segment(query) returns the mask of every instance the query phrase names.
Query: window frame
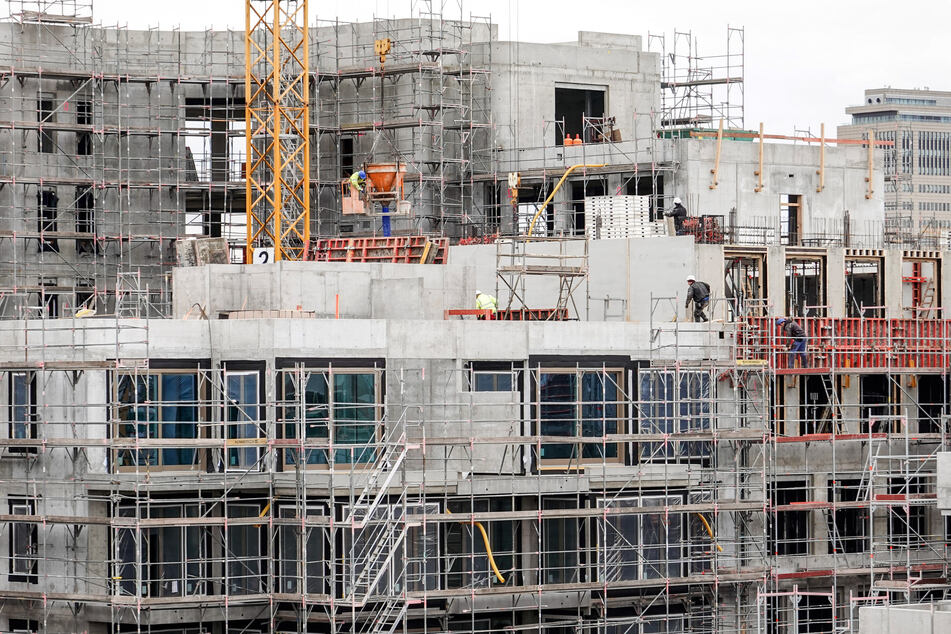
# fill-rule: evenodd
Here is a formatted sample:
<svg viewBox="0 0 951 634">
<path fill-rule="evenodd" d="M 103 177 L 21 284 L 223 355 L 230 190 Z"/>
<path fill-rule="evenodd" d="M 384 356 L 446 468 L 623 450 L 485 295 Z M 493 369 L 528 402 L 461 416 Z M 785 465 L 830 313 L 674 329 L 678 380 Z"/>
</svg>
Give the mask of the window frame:
<svg viewBox="0 0 951 634">
<path fill-rule="evenodd" d="M 688 514 L 683 512 L 666 514 L 665 507 L 684 504 L 684 494 L 664 491 L 646 492 L 642 495 L 627 496 L 614 498 L 598 497 L 597 504 L 599 509 L 614 508 L 623 508 L 639 509 L 629 513 L 604 513 L 597 518 L 597 578 L 599 582 L 628 581 L 677 578 L 684 576 L 684 570 L 690 563 L 687 557 L 691 543 L 689 532 L 690 524 Z M 630 543 L 634 561 L 614 565 L 623 572 L 618 576 L 607 577 L 609 563 L 605 558 L 606 552 L 615 548 L 608 540 L 608 524 L 617 532 L 621 532 L 616 523 L 612 525 L 612 520 L 620 520 L 624 517 L 634 518 L 637 543 Z M 666 526 L 665 536 L 669 540 L 663 543 L 647 544 L 644 538 L 645 518 L 658 515 L 662 518 L 660 524 L 662 529 Z M 665 556 L 656 560 L 648 560 L 644 551 L 649 547 L 661 549 Z M 669 535 L 673 531 L 679 533 L 678 544 L 670 544 Z M 633 578 L 624 576 L 623 570 L 626 566 L 635 572 Z M 638 510 L 657 506 L 657 512 L 649 513 Z M 661 504 L 644 504 L 645 500 L 660 500 Z M 670 557 L 672 550 L 680 551 L 674 559 Z M 666 568 L 667 575 L 659 574 L 661 568 Z M 651 569 L 657 569 L 657 574 L 647 574 Z M 677 528 L 671 528 L 675 517 L 677 522 Z"/>
<path fill-rule="evenodd" d="M 584 418 L 580 410 L 586 403 L 583 399 L 583 377 L 587 374 L 613 375 L 616 392 L 615 400 L 591 401 L 587 404 L 606 406 L 610 403 L 618 408 L 613 421 L 617 428 L 610 434 L 624 434 L 630 425 L 627 386 L 630 360 L 625 363 L 610 362 L 599 366 L 579 363 L 572 366 L 549 362 L 534 363 L 531 372 L 532 377 L 531 416 L 533 434 L 540 436 L 556 434 L 546 434 L 543 429 L 546 420 L 556 421 L 559 419 L 543 419 L 542 410 L 545 405 L 559 404 L 559 401 L 542 401 L 542 377 L 547 374 L 575 376 L 574 399 L 563 403 L 575 408 L 574 433 L 565 438 L 584 437 Z M 627 457 L 627 443 L 619 441 L 605 444 L 616 448 L 616 456 L 584 456 L 584 447 L 593 443 L 542 443 L 535 454 L 536 467 L 539 471 L 552 470 L 582 470 L 586 465 L 607 464 L 624 465 Z M 546 446 L 556 447 L 562 445 L 572 446 L 572 456 L 565 458 L 545 458 L 542 453 Z M 592 420 L 601 422 L 602 430 L 612 421 L 607 417 Z"/>
<path fill-rule="evenodd" d="M 7 404 L 8 418 L 8 438 L 13 439 L 19 439 L 36 440 L 38 436 L 37 371 L 26 369 L 20 370 L 7 370 L 7 388 L 8 400 Z M 28 401 L 25 405 L 16 402 L 15 376 L 29 376 L 27 394 Z M 10 445 L 7 450 L 13 454 L 37 454 L 37 446 L 18 446 Z M 27 415 L 25 420 L 19 421 L 15 410 L 26 407 Z M 17 427 L 22 425 L 25 429 L 27 435 L 21 436 L 17 435 Z"/>
<path fill-rule="evenodd" d="M 277 416 L 277 435 L 284 447 L 280 453 L 280 467 L 282 471 L 295 471 L 299 463 L 304 470 L 353 470 L 371 468 L 380 453 L 376 448 L 386 435 L 385 366 L 384 361 L 375 359 L 329 360 L 290 360 L 278 360 L 275 376 L 278 397 Z M 333 377 L 340 375 L 372 375 L 374 383 L 374 404 L 344 404 L 353 407 L 372 407 L 375 413 L 374 430 L 371 441 L 364 446 L 371 447 L 369 460 L 355 460 L 357 453 L 364 454 L 366 450 L 358 450 L 355 442 L 350 448 L 338 449 L 335 440 L 338 423 L 332 414 L 335 406 Z M 296 394 L 293 401 L 287 398 L 287 378 L 299 377 L 301 383 L 292 388 L 297 391 L 315 375 L 324 375 L 327 389 L 327 404 L 317 404 L 327 409 L 326 436 L 314 436 L 315 446 L 308 448 L 308 437 L 299 438 L 301 421 L 296 412 L 290 420 L 287 413 L 307 403 L 300 401 L 302 394 Z M 336 460 L 340 452 L 349 452 L 348 461 Z M 302 446 L 305 457 L 302 461 L 296 457 Z M 350 424 L 359 425 L 365 424 L 358 421 Z M 317 461 L 312 461 L 312 456 L 316 457 Z M 289 434 L 290 426 L 294 430 Z"/>
<path fill-rule="evenodd" d="M 224 362 L 221 369 L 221 389 L 222 403 L 221 418 L 223 426 L 225 452 L 223 468 L 226 471 L 263 471 L 266 467 L 263 458 L 267 445 L 267 405 L 265 393 L 265 375 L 263 363 L 256 362 L 248 363 Z M 229 379 L 233 377 L 251 377 L 255 377 L 254 403 L 231 401 Z M 248 412 L 242 406 L 253 406 L 255 410 L 255 417 L 244 420 L 230 420 L 232 408 L 237 407 L 239 411 Z M 245 427 L 253 428 L 256 433 L 252 436 L 231 434 L 237 434 Z M 254 460 L 247 464 L 248 458 L 242 460 L 241 456 L 253 456 Z M 237 463 L 231 464 L 232 456 L 237 456 Z"/>
<path fill-rule="evenodd" d="M 712 432 L 717 414 L 714 392 L 717 386 L 716 377 L 712 370 L 701 368 L 685 368 L 672 370 L 665 368 L 641 367 L 637 373 L 638 404 L 637 409 L 638 433 L 667 433 L 674 437 L 666 443 L 639 442 L 636 455 L 639 463 L 694 464 L 709 461 L 713 453 L 712 441 L 682 441 L 676 439 L 678 434 L 699 431 Z M 650 376 L 653 396 L 654 385 L 660 377 L 671 377 L 670 383 L 663 382 L 664 396 L 673 395 L 673 399 L 647 401 L 643 380 Z M 644 425 L 656 420 L 667 421 L 666 430 L 656 423 L 646 429 Z M 659 417 L 654 414 L 654 404 L 658 404 L 666 410 Z M 658 445 L 666 447 L 660 454 L 652 448 Z M 697 428 L 694 423 L 705 419 L 706 423 Z M 692 395 L 696 385 L 698 396 Z M 685 386 L 689 393 L 683 396 Z"/>
<path fill-rule="evenodd" d="M 172 425 L 177 423 L 160 420 L 162 410 L 169 406 L 162 398 L 163 387 L 161 377 L 168 375 L 195 375 L 195 401 L 177 401 L 187 407 L 195 407 L 195 435 L 185 440 L 197 440 L 208 436 L 204 426 L 210 418 L 206 401 L 209 390 L 208 380 L 201 368 L 196 365 L 168 366 L 164 365 L 126 372 L 110 372 L 111 382 L 110 388 L 112 417 L 110 428 L 112 439 L 138 438 L 138 430 L 134 436 L 123 435 L 123 425 L 144 426 L 146 431 L 145 439 L 164 440 L 165 425 Z M 188 447 L 173 448 L 158 447 L 150 449 L 139 449 L 113 448 L 110 453 L 110 473 L 127 473 L 145 470 L 172 471 L 204 471 L 207 466 L 208 455 L 205 449 L 193 447 L 194 455 L 191 465 L 175 464 L 165 464 L 165 451 L 179 451 Z M 133 401 L 124 405 L 120 400 L 119 391 L 122 377 L 131 377 L 132 381 L 151 376 L 156 376 L 156 401 Z M 144 408 L 156 408 L 157 419 L 153 421 L 123 420 L 119 415 L 123 407 Z M 120 457 L 127 453 L 134 454 L 139 451 L 143 456 L 155 451 L 156 464 L 134 460 L 130 464 L 120 464 Z M 157 432 L 157 436 L 152 436 L 150 428 L 154 425 Z"/>
<path fill-rule="evenodd" d="M 8 575 L 8 581 L 12 583 L 18 582 L 32 584 L 38 583 L 39 544 L 38 537 L 38 528 L 36 522 L 18 522 L 10 521 L 9 547 L 10 561 Z M 35 498 L 11 496 L 8 500 L 10 515 L 36 515 L 36 502 Z M 21 531 L 26 531 L 27 553 L 17 553 L 18 533 Z M 24 569 L 18 569 L 19 563 L 25 563 Z"/>
</svg>

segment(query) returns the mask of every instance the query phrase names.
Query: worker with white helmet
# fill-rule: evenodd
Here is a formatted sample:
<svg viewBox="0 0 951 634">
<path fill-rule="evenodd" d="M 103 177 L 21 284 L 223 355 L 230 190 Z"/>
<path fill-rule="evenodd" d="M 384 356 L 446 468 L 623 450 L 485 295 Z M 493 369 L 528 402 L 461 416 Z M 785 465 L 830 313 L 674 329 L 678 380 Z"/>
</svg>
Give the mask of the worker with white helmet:
<svg viewBox="0 0 951 634">
<path fill-rule="evenodd" d="M 497 314 L 497 307 L 498 303 L 495 297 L 484 293 L 479 290 L 475 290 L 476 298 L 476 308 L 479 310 L 492 310 L 490 319 L 495 319 Z M 477 319 L 484 319 L 485 317 L 480 315 Z"/>
<path fill-rule="evenodd" d="M 687 216 L 687 209 L 683 206 L 681 198 L 675 197 L 673 200 L 673 207 L 670 211 L 665 212 L 665 216 L 672 217 L 674 221 L 675 231 L 676 235 L 682 235 L 683 231 L 683 223 Z"/>
<path fill-rule="evenodd" d="M 685 308 L 689 309 L 691 301 L 694 303 L 693 316 L 695 322 L 707 322 L 708 319 L 704 312 L 709 303 L 710 295 L 710 288 L 709 284 L 697 280 L 694 275 L 688 275 L 686 280 L 688 285 Z"/>
</svg>

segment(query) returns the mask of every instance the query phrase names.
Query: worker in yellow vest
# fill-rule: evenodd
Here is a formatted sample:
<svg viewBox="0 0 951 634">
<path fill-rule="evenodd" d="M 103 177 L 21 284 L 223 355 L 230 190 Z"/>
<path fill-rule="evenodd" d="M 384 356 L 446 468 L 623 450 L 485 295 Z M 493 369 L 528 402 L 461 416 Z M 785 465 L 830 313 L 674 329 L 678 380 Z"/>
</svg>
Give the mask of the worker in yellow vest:
<svg viewBox="0 0 951 634">
<path fill-rule="evenodd" d="M 355 189 L 359 192 L 363 192 L 365 187 L 366 179 L 367 176 L 365 171 L 361 169 L 351 175 L 350 180 L 351 188 Z"/>
<path fill-rule="evenodd" d="M 490 295 L 483 293 L 479 290 L 476 290 L 476 308 L 479 310 L 492 310 L 490 319 L 495 319 L 497 314 L 497 309 L 498 303 L 496 298 Z M 477 319 L 486 319 L 481 314 Z"/>
</svg>

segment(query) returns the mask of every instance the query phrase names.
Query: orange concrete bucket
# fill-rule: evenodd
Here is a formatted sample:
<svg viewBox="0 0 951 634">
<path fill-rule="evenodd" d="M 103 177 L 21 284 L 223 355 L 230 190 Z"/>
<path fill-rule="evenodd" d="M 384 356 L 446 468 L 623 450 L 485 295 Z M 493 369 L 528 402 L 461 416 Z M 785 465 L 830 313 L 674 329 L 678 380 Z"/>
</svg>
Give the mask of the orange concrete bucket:
<svg viewBox="0 0 951 634">
<path fill-rule="evenodd" d="M 365 169 L 372 188 L 371 195 L 375 194 L 375 197 L 391 197 L 395 199 L 401 199 L 403 188 L 403 177 L 406 171 L 406 164 L 394 163 L 368 164 Z"/>
</svg>

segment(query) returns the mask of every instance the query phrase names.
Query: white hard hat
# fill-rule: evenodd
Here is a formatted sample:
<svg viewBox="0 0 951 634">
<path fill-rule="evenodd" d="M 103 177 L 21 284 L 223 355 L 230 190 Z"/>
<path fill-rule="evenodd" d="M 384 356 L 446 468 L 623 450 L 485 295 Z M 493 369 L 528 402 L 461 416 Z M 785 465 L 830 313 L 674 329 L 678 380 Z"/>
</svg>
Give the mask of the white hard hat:
<svg viewBox="0 0 951 634">
<path fill-rule="evenodd" d="M 682 202 L 681 198 L 677 197 L 676 196 L 673 200 L 673 202 L 676 206 L 676 204 L 681 204 Z"/>
<path fill-rule="evenodd" d="M 688 275 L 686 279 L 687 282 L 697 281 L 694 275 Z"/>
<path fill-rule="evenodd" d="M 478 290 L 478 288 L 475 292 L 476 295 L 482 294 L 481 290 Z"/>
</svg>

